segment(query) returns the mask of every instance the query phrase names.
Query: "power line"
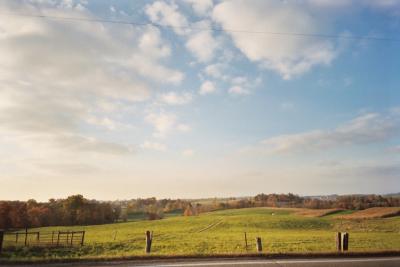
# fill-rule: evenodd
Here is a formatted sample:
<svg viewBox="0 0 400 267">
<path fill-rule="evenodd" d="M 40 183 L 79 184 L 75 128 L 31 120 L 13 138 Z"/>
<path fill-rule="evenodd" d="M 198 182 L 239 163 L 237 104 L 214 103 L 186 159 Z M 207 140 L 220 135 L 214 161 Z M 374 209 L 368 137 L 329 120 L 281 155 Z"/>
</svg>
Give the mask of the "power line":
<svg viewBox="0 0 400 267">
<path fill-rule="evenodd" d="M 340 39 L 348 39 L 382 41 L 400 42 L 400 39 L 394 38 L 390 38 L 371 36 L 338 35 L 333 34 L 311 33 L 282 32 L 260 31 L 245 30 L 235 29 L 225 29 L 213 27 L 203 27 L 181 26 L 164 25 L 156 23 L 150 22 L 137 22 L 133 21 L 113 20 L 103 19 L 89 18 L 67 17 L 33 14 L 11 13 L 0 13 L 0 15 L 13 16 L 26 17 L 46 19 L 59 20 L 74 22 L 104 23 L 117 24 L 131 25 L 136 26 L 151 26 L 159 28 L 182 29 L 187 29 L 201 31 L 206 31 L 234 33 L 261 34 L 270 35 L 285 36 L 298 37 L 317 38 Z"/>
</svg>

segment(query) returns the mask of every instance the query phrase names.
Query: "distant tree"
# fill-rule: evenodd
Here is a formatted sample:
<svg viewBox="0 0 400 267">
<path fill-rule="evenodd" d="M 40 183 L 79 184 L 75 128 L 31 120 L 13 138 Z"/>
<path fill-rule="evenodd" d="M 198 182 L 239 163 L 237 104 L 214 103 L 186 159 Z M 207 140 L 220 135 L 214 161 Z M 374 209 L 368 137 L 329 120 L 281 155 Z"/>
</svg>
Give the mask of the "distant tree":
<svg viewBox="0 0 400 267">
<path fill-rule="evenodd" d="M 184 216 L 193 216 L 194 214 L 193 212 L 193 208 L 191 204 L 189 203 L 184 212 Z"/>
<path fill-rule="evenodd" d="M 10 204 L 9 202 L 1 201 L 0 204 L 0 228 L 3 229 L 8 229 L 12 227 L 12 221 L 9 215 L 11 209 Z"/>
<path fill-rule="evenodd" d="M 162 219 L 164 216 L 163 210 L 155 203 L 156 204 L 152 204 L 147 207 L 146 208 L 146 215 L 148 220 L 153 220 Z"/>
<path fill-rule="evenodd" d="M 194 216 L 198 215 L 199 211 L 199 210 L 201 207 L 201 205 L 197 203 L 194 207 L 191 203 L 188 203 L 188 204 L 185 210 L 183 215 L 186 216 Z"/>
</svg>

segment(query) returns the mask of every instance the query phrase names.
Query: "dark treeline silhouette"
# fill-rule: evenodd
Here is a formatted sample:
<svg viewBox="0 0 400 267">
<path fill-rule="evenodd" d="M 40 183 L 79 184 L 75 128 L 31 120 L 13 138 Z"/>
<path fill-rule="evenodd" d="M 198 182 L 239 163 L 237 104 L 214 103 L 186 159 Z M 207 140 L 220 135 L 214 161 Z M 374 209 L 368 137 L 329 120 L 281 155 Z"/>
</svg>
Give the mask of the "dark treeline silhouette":
<svg viewBox="0 0 400 267">
<path fill-rule="evenodd" d="M 15 229 L 48 226 L 65 226 L 99 224 L 113 223 L 119 221 L 125 221 L 134 218 L 154 220 L 163 218 L 165 213 L 189 216 L 193 216 L 202 213 L 216 210 L 258 207 L 286 207 L 320 209 L 336 208 L 341 209 L 361 210 L 373 207 L 400 207 L 400 197 L 386 197 L 379 195 L 350 195 L 330 197 L 303 197 L 293 194 L 259 194 L 254 197 L 242 198 L 231 198 L 222 200 L 216 198 L 210 201 L 198 201 L 162 199 L 158 201 L 156 198 L 136 199 L 121 201 L 99 201 L 86 199 L 81 195 L 76 195 L 63 199 L 51 199 L 47 202 L 38 202 L 34 200 L 22 201 L 0 201 L 0 229 Z"/>
</svg>

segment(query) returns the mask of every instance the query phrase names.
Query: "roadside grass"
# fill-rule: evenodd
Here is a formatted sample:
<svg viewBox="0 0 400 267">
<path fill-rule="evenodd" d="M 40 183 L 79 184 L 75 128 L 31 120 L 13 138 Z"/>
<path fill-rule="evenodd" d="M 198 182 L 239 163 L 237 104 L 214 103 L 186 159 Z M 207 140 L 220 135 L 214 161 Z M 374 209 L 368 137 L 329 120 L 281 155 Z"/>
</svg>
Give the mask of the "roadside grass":
<svg viewBox="0 0 400 267">
<path fill-rule="evenodd" d="M 47 232 L 62 230 L 86 230 L 85 245 L 81 247 L 67 248 L 49 248 L 19 247 L 15 248 L 7 247 L 4 253 L 0 258 L 12 261 L 31 260 L 104 258 L 139 256 L 145 255 L 144 250 L 145 238 L 144 234 L 146 230 L 154 230 L 154 237 L 151 255 L 206 255 L 255 253 L 255 237 L 262 237 L 264 250 L 268 253 L 296 253 L 335 252 L 334 234 L 337 230 L 350 232 L 350 251 L 360 252 L 369 251 L 400 250 L 400 217 L 373 219 L 363 219 L 351 220 L 338 218 L 337 214 L 320 217 L 309 217 L 296 214 L 296 209 L 248 208 L 250 209 L 222 210 L 189 217 L 177 216 L 155 221 L 137 221 L 104 225 L 65 227 L 51 227 L 32 229 Z M 244 237 L 244 232 L 247 232 L 248 248 L 246 252 Z"/>
</svg>

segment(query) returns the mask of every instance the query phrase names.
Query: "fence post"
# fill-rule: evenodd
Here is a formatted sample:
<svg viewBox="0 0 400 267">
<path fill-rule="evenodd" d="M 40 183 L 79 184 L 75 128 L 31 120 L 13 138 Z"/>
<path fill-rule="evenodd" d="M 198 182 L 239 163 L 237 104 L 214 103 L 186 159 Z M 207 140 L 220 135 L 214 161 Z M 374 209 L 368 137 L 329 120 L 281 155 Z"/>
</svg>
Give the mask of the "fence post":
<svg viewBox="0 0 400 267">
<path fill-rule="evenodd" d="M 36 237 L 38 244 L 40 240 L 40 232 L 37 232 L 37 239 Z"/>
<path fill-rule="evenodd" d="M 24 246 L 27 246 L 27 240 L 28 232 L 28 228 L 25 228 L 25 235 Z"/>
<path fill-rule="evenodd" d="M 76 232 L 72 231 L 71 240 L 71 248 L 73 246 L 73 242 L 74 234 Z"/>
<path fill-rule="evenodd" d="M 261 237 L 256 237 L 256 244 L 257 252 L 262 252 L 262 242 Z"/>
<path fill-rule="evenodd" d="M 146 231 L 146 250 L 145 248 L 146 253 L 150 253 L 151 252 L 151 248 L 153 235 L 152 231 L 150 234 L 150 231 Z"/>
<path fill-rule="evenodd" d="M 341 252 L 342 248 L 342 233 L 340 232 L 339 232 L 335 233 L 336 251 L 337 250 L 339 252 Z"/>
<path fill-rule="evenodd" d="M 342 250 L 344 251 L 348 251 L 349 238 L 349 234 L 346 232 L 344 233 L 342 233 Z"/>
<path fill-rule="evenodd" d="M 0 230 L 0 254 L 1 254 L 3 246 L 4 235 L 4 231 L 2 230 Z"/>
<path fill-rule="evenodd" d="M 53 246 L 54 240 L 54 231 L 52 231 L 52 236 L 51 243 Z"/>
<path fill-rule="evenodd" d="M 82 231 L 81 241 L 81 245 L 82 247 L 84 243 L 85 231 Z"/>
<path fill-rule="evenodd" d="M 19 234 L 20 233 L 16 232 L 16 240 L 15 241 L 17 245 L 18 241 Z"/>
<path fill-rule="evenodd" d="M 57 242 L 57 248 L 59 246 L 60 236 L 60 231 L 58 231 Z"/>
<path fill-rule="evenodd" d="M 245 244 L 245 248 L 247 253 L 248 251 L 248 245 L 247 238 L 247 234 L 248 233 L 244 232 Z"/>
</svg>

